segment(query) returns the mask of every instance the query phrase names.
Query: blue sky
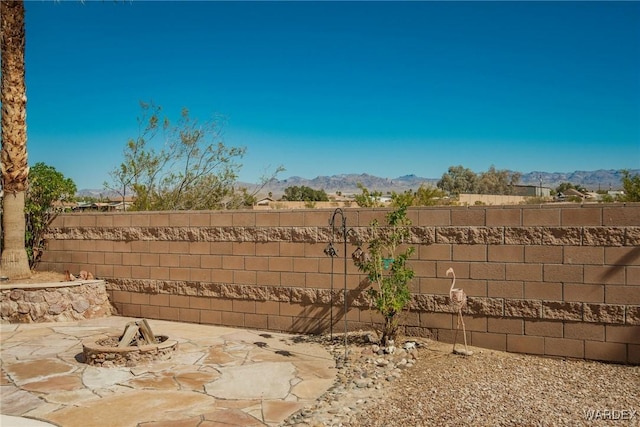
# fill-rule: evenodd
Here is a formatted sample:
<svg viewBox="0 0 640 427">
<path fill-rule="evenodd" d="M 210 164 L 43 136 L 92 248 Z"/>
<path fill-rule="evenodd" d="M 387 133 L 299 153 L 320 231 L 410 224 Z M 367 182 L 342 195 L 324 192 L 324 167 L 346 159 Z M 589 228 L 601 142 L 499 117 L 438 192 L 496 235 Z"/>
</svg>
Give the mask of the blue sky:
<svg viewBox="0 0 640 427">
<path fill-rule="evenodd" d="M 184 106 L 200 121 L 219 115 L 225 116 L 224 144 L 247 147 L 239 180 L 253 182 L 280 164 L 287 169 L 279 177 L 364 173 L 391 178 L 409 174 L 438 179 L 451 165 L 462 165 L 480 173 L 493 166 L 523 172 L 640 168 L 640 2 L 177 2 L 143 1 L 121 2 L 31 1 L 26 3 L 26 59 L 28 148 L 30 165 L 42 160 L 74 180 L 79 188 L 101 188 L 110 170 L 120 164 L 126 141 L 138 135 L 139 101 L 153 101 L 174 119 Z"/>
</svg>

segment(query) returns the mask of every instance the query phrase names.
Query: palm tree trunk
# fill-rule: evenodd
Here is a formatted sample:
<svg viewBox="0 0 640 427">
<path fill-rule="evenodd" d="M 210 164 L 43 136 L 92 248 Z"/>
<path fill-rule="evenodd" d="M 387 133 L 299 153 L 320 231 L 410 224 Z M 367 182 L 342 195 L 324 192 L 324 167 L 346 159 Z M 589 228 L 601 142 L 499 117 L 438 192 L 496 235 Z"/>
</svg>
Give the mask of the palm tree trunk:
<svg viewBox="0 0 640 427">
<path fill-rule="evenodd" d="M 0 1 L 0 23 L 1 33 L 0 37 L 2 68 L 1 88 L 2 114 L 1 124 L 2 134 L 1 164 L 3 196 L 2 202 L 3 210 L 2 220 L 3 240 L 0 267 L 1 275 L 13 278 L 29 277 L 30 273 L 28 258 L 25 248 L 25 218 L 24 213 L 25 195 L 28 183 L 28 170 L 26 140 L 26 97 L 24 52 L 25 48 L 24 5 L 23 1 Z"/>
</svg>

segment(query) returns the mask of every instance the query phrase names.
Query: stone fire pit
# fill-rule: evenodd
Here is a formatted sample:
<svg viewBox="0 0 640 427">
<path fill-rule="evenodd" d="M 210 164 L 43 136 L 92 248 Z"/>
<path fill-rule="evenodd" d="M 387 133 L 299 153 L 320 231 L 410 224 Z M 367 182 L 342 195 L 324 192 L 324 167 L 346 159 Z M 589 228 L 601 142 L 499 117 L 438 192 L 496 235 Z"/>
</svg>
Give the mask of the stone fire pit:
<svg viewBox="0 0 640 427">
<path fill-rule="evenodd" d="M 126 325 L 122 335 L 90 340 L 83 343 L 84 362 L 94 366 L 105 367 L 125 366 L 130 367 L 159 360 L 169 360 L 178 346 L 177 340 L 169 340 L 168 336 L 162 335 L 154 335 L 145 318 L 144 319 L 136 322 L 131 322 Z"/>
</svg>

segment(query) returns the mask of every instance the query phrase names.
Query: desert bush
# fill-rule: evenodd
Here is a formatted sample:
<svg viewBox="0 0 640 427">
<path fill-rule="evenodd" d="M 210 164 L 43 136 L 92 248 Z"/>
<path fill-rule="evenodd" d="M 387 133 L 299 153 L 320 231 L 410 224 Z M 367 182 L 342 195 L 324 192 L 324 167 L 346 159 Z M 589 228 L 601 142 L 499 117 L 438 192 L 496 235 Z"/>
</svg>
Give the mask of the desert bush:
<svg viewBox="0 0 640 427">
<path fill-rule="evenodd" d="M 407 217 L 407 206 L 400 206 L 386 215 L 387 226 L 383 227 L 375 220 L 371 222 L 369 235 L 371 239 L 367 242 L 367 251 L 353 259 L 356 265 L 367 277 L 372 287 L 368 291 L 373 307 L 384 317 L 381 334 L 381 344 L 386 346 L 395 341 L 399 331 L 401 312 L 407 307 L 411 300 L 409 285 L 414 276 L 414 270 L 407 265 L 407 261 L 415 251 L 414 247 L 406 245 L 409 235 L 409 227 L 412 223 Z"/>
</svg>

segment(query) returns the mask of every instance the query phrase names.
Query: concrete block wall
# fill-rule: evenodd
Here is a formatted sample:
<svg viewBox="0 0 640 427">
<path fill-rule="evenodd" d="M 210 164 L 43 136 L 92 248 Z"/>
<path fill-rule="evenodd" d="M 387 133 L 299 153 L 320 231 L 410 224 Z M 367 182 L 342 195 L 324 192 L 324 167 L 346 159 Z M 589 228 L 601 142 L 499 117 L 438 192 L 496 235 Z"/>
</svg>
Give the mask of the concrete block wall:
<svg viewBox="0 0 640 427">
<path fill-rule="evenodd" d="M 417 248 L 410 262 L 416 273 L 412 286 L 414 297 L 411 309 L 404 314 L 405 334 L 452 342 L 457 320 L 447 300 L 451 282 L 444 272 L 453 266 L 457 277 L 457 287 L 463 288 L 469 297 L 464 316 L 470 345 L 515 352 L 640 364 L 640 204 L 412 208 L 408 212 L 412 222 L 410 244 Z M 352 236 L 347 243 L 346 277 L 343 239 L 328 226 L 333 210 L 100 213 L 64 214 L 54 221 L 40 269 L 75 272 L 85 270 L 106 281 L 111 300 L 121 315 L 302 333 L 344 330 L 345 283 L 346 289 L 348 329 L 369 328 L 381 319 L 370 309 L 364 292 L 368 285 L 349 258 L 359 240 L 366 240 L 368 224 L 375 218 L 383 222 L 388 209 L 343 209 Z M 323 251 L 332 239 L 340 257 L 330 259 Z"/>
</svg>

